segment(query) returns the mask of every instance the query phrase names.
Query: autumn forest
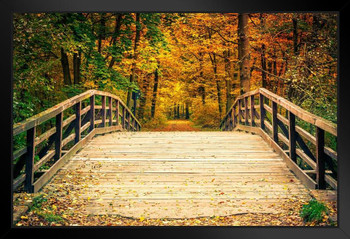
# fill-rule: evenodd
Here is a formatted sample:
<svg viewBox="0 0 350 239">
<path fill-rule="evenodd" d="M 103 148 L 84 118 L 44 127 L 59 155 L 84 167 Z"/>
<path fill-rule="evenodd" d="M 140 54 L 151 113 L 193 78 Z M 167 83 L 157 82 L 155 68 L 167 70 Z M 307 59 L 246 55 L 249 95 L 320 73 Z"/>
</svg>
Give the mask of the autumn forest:
<svg viewBox="0 0 350 239">
<path fill-rule="evenodd" d="M 19 122 L 48 108 L 68 98 L 90 89 L 98 89 L 118 95 L 133 109 L 145 129 L 152 129 L 164 125 L 168 119 L 188 119 L 201 129 L 217 129 L 220 121 L 237 96 L 248 91 L 263 87 L 287 99 L 313 113 L 333 122 L 337 121 L 337 15 L 325 13 L 259 13 L 247 14 L 225 13 L 40 13 L 36 14 L 15 14 L 13 21 L 13 70 L 14 74 L 13 89 L 13 122 Z"/>
<path fill-rule="evenodd" d="M 333 13 L 155 13 L 92 12 L 88 13 L 13 13 L 13 97 L 12 101 L 13 137 L 12 159 L 13 199 L 13 223 L 17 226 L 95 226 L 166 225 L 279 226 L 337 226 L 337 181 L 338 177 L 337 132 L 338 15 Z"/>
</svg>

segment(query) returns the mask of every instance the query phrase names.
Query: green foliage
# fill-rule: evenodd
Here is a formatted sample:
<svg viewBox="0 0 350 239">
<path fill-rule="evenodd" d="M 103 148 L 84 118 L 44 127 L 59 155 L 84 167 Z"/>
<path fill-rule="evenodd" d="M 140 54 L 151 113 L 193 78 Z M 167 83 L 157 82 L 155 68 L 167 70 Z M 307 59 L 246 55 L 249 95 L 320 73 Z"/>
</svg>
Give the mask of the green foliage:
<svg viewBox="0 0 350 239">
<path fill-rule="evenodd" d="M 29 211 L 30 211 L 34 210 L 39 209 L 41 208 L 43 203 L 47 201 L 47 199 L 45 195 L 43 194 L 41 194 L 33 198 L 32 204 L 29 207 Z"/>
<path fill-rule="evenodd" d="M 322 221 L 324 216 L 327 215 L 328 215 L 328 209 L 324 204 L 319 202 L 315 199 L 311 199 L 308 204 L 303 205 L 301 211 L 300 210 L 300 215 L 304 220 L 306 222 L 317 222 L 317 223 Z"/>
</svg>

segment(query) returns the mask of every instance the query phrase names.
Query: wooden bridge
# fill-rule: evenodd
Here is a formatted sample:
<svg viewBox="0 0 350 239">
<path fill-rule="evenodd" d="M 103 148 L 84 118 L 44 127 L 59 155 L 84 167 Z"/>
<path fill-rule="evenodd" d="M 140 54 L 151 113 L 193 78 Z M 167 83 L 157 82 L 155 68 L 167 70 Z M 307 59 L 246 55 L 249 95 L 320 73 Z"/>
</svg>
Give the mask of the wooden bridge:
<svg viewBox="0 0 350 239">
<path fill-rule="evenodd" d="M 109 93 L 91 90 L 67 100 L 56 106 L 15 125 L 13 129 L 13 136 L 23 134 L 27 143 L 26 147 L 15 151 L 12 156 L 17 162 L 13 168 L 13 189 L 23 187 L 27 192 L 50 191 L 63 187 L 78 199 L 84 202 L 83 210 L 88 214 L 116 214 L 130 217 L 169 218 L 185 218 L 202 216 L 225 215 L 252 212 L 272 213 L 278 211 L 283 203 L 298 200 L 307 200 L 311 199 L 309 189 L 337 189 L 337 153 L 325 142 L 325 133 L 337 137 L 337 126 L 305 111 L 288 101 L 264 89 L 261 88 L 238 97 L 219 126 L 224 132 L 140 132 L 141 125 L 132 113 L 118 97 Z M 297 125 L 296 120 L 307 122 L 315 127 L 316 136 Z M 46 130 L 37 135 L 39 125 Z"/>
</svg>

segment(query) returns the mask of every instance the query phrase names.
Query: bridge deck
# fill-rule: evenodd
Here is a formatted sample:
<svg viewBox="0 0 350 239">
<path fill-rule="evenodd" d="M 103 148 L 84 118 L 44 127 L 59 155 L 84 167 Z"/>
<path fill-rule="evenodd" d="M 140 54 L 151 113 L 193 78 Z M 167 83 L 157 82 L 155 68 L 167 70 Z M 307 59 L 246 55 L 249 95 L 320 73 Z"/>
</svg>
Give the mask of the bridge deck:
<svg viewBox="0 0 350 239">
<path fill-rule="evenodd" d="M 63 186 L 68 190 L 73 201 L 83 202 L 81 210 L 88 214 L 118 214 L 123 216 L 139 218 L 190 218 L 204 216 L 220 216 L 244 213 L 274 213 L 281 210 L 281 205 L 292 200 L 310 200 L 309 192 L 291 172 L 283 161 L 265 142 L 260 136 L 241 132 L 119 132 L 95 137 L 62 168 L 51 181 L 45 186 L 44 190 L 58 190 Z"/>
</svg>

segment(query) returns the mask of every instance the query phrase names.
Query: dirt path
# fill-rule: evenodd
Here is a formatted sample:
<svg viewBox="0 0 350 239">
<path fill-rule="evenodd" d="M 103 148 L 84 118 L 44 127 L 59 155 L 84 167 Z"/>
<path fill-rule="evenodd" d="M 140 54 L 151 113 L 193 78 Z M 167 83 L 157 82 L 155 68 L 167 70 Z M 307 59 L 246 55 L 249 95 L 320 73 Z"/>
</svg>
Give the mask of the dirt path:
<svg viewBox="0 0 350 239">
<path fill-rule="evenodd" d="M 169 120 L 166 125 L 166 126 L 151 130 L 154 131 L 200 131 L 200 129 L 193 127 L 193 123 L 191 121 L 187 120 Z"/>
</svg>

